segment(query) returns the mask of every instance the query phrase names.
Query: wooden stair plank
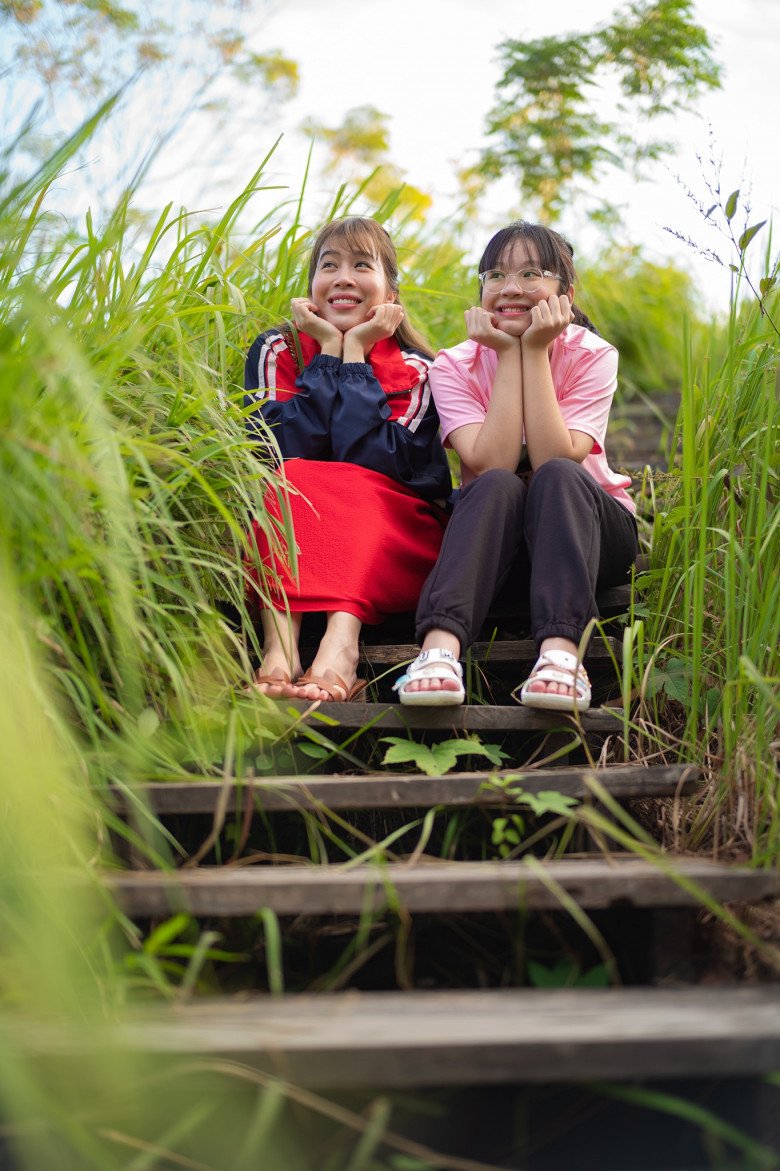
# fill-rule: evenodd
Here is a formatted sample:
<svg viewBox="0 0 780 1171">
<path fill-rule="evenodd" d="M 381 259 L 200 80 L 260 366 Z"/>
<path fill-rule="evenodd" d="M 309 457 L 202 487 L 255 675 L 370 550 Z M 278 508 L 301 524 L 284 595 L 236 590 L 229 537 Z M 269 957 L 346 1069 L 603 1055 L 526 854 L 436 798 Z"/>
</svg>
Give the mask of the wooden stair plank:
<svg viewBox="0 0 780 1171">
<path fill-rule="evenodd" d="M 492 772 L 464 772 L 432 777 L 415 774 L 394 775 L 386 773 L 357 776 L 279 776 L 238 781 L 191 780 L 146 783 L 133 791 L 157 814 L 214 814 L 218 802 L 227 800 L 228 809 L 241 808 L 251 801 L 267 812 L 288 811 L 292 809 L 388 809 L 512 805 L 512 799 L 488 784 L 491 777 L 511 777 L 513 786 L 532 794 L 552 790 L 577 798 L 588 796 L 587 780 L 592 777 L 617 799 L 649 799 L 691 794 L 700 782 L 701 769 L 690 765 L 651 766 L 629 765 L 595 769 L 574 767 L 533 770 L 496 770 Z M 115 809 L 126 812 L 129 806 L 127 797 L 115 788 L 110 796 Z"/>
<path fill-rule="evenodd" d="M 536 643 L 530 639 L 515 640 L 495 640 L 491 642 L 475 642 L 470 649 L 471 660 L 484 664 L 505 664 L 535 662 L 537 655 Z M 361 660 L 366 664 L 399 667 L 404 663 L 415 658 L 419 652 L 418 644 L 377 645 L 363 644 L 361 648 Z M 585 656 L 584 662 L 611 662 L 612 654 L 620 661 L 623 649 L 617 639 L 608 638 L 609 648 L 603 639 L 593 641 Z"/>
<path fill-rule="evenodd" d="M 720 1069 L 732 1076 L 765 1074 L 780 1068 L 780 993 L 776 987 L 696 987 L 677 990 L 644 988 L 608 989 L 425 991 L 293 995 L 156 1007 L 135 1013 L 120 1035 L 122 1043 L 136 1050 L 177 1055 L 230 1056 L 300 1085 L 337 1087 L 454 1085 L 459 1084 L 575 1082 L 605 1078 L 638 1079 L 709 1076 Z"/>
<path fill-rule="evenodd" d="M 358 729 L 370 724 L 372 728 L 384 730 L 445 730 L 490 732 L 507 731 L 540 732 L 562 729 L 571 730 L 580 725 L 585 732 L 615 733 L 622 725 L 621 714 L 615 709 L 603 707 L 591 709 L 581 714 L 576 722 L 573 716 L 520 706 L 466 705 L 447 707 L 419 707 L 380 703 L 308 703 L 296 700 L 281 700 L 282 705 L 295 711 L 305 719 L 315 722 L 319 719 L 346 729 Z"/>
<path fill-rule="evenodd" d="M 341 865 L 235 866 L 178 870 L 174 872 L 104 872 L 104 882 L 128 916 L 155 917 L 182 910 L 195 915 L 233 917 L 252 915 L 266 907 L 281 915 L 357 914 L 397 903 L 409 911 L 419 913 L 490 912 L 518 909 L 555 910 L 562 906 L 551 884 L 557 885 L 585 909 L 603 909 L 617 904 L 638 907 L 691 907 L 700 905 L 689 884 L 694 884 L 720 902 L 754 902 L 780 896 L 780 874 L 692 859 L 663 858 L 662 866 L 673 868 L 686 885 L 681 885 L 658 866 L 632 857 L 613 855 L 607 858 L 571 857 L 543 864 L 542 874 L 522 861 L 490 862 L 451 862 L 432 860 L 412 865 L 402 863 L 352 867 Z"/>
</svg>

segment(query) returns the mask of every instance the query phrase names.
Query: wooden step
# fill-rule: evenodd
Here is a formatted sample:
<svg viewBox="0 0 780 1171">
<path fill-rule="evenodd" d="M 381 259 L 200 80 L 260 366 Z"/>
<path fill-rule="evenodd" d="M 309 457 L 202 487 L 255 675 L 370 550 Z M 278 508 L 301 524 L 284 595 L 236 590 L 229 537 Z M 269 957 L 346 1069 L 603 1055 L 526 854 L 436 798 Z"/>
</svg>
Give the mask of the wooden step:
<svg viewBox="0 0 780 1171">
<path fill-rule="evenodd" d="M 512 797 L 490 783 L 491 778 L 511 778 L 512 788 L 532 794 L 552 790 L 580 799 L 589 795 L 588 780 L 592 777 L 617 799 L 648 799 L 687 795 L 695 791 L 701 779 L 701 770 L 693 765 L 663 766 L 626 765 L 595 769 L 576 767 L 529 770 L 496 770 L 492 772 L 464 772 L 432 777 L 415 774 L 393 775 L 385 772 L 362 776 L 279 776 L 241 781 L 185 778 L 179 781 L 146 783 L 132 792 L 158 815 L 187 814 L 214 814 L 219 804 L 230 811 L 255 805 L 267 812 L 325 808 L 344 810 L 481 806 L 505 806 L 513 804 Z M 115 788 L 111 795 L 113 808 L 125 814 L 130 805 L 126 794 Z"/>
<path fill-rule="evenodd" d="M 229 1057 L 299 1085 L 335 1088 L 578 1082 L 600 1079 L 638 1079 L 760 1075 L 780 1069 L 780 992 L 771 987 L 656 989 L 651 988 L 373 992 L 270 997 L 155 1007 L 136 1012 L 118 1034 L 119 1042 L 134 1050 L 183 1056 Z"/>
<path fill-rule="evenodd" d="M 483 665 L 505 664 L 534 662 L 539 654 L 535 643 L 532 639 L 514 640 L 497 640 L 489 642 L 477 642 L 472 644 L 469 653 L 471 659 Z M 362 644 L 361 649 L 361 660 L 367 664 L 379 666 L 399 666 L 415 658 L 419 652 L 419 646 L 414 644 L 379 645 Z M 616 638 L 607 638 L 608 647 L 603 639 L 594 639 L 585 656 L 585 663 L 611 663 L 613 656 L 620 663 L 622 647 Z"/>
<path fill-rule="evenodd" d="M 657 865 L 621 854 L 598 859 L 590 855 L 530 866 L 524 861 L 482 862 L 450 862 L 434 859 L 412 865 L 263 865 L 184 869 L 173 872 L 104 872 L 105 884 L 128 916 L 141 918 L 163 916 L 180 910 L 198 916 L 249 917 L 265 907 L 280 915 L 359 914 L 397 904 L 415 913 L 494 912 L 517 909 L 552 910 L 561 908 L 556 885 L 585 909 L 602 909 L 617 905 L 640 907 L 697 907 L 696 888 L 721 902 L 754 902 L 780 896 L 780 874 L 694 859 L 662 858 Z M 671 875 L 672 870 L 681 878 L 677 883 Z"/>
<path fill-rule="evenodd" d="M 617 709 L 602 707 L 592 708 L 575 719 L 570 715 L 520 706 L 466 705 L 447 707 L 419 707 L 380 703 L 308 703 L 296 700 L 281 700 L 282 705 L 295 711 L 308 721 L 319 721 L 349 729 L 358 729 L 368 725 L 377 730 L 441 730 L 489 732 L 512 731 L 535 733 L 560 729 L 571 730 L 579 726 L 587 733 L 613 733 L 622 726 L 621 714 Z"/>
</svg>

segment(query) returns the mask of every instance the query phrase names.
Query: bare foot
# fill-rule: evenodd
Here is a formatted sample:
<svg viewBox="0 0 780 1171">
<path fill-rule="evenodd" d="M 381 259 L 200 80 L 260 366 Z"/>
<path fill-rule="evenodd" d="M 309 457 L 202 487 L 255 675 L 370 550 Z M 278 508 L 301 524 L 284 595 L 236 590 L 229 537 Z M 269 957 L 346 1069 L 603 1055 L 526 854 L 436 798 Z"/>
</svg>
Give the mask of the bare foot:
<svg viewBox="0 0 780 1171">
<path fill-rule="evenodd" d="M 574 687 L 563 683 L 542 680 L 530 679 L 527 686 L 529 692 L 545 694 L 557 694 L 572 697 L 575 693 Z M 577 657 L 579 647 L 572 641 L 561 638 L 551 638 L 543 641 L 540 647 L 540 655 L 551 650 L 557 650 L 564 651 Z"/>
<path fill-rule="evenodd" d="M 288 697 L 293 686 L 290 673 L 285 659 L 282 663 L 276 662 L 269 655 L 256 673 L 252 688 L 272 698 Z M 298 665 L 296 674 L 300 672 L 300 663 Z"/>
<path fill-rule="evenodd" d="M 410 693 L 418 692 L 461 691 L 462 682 L 453 668 L 452 674 L 444 677 L 423 676 L 409 681 L 404 685 L 405 692 Z M 435 649 L 451 651 L 456 660 L 460 657 L 460 642 L 457 637 L 447 631 L 439 630 L 431 630 L 425 637 L 420 650 L 425 651 Z M 431 671 L 441 675 L 443 665 L 439 662 L 435 667 L 431 666 Z M 422 666 L 419 670 L 425 672 L 426 668 Z"/>
<path fill-rule="evenodd" d="M 353 638 L 350 629 L 344 637 L 338 628 L 333 630 L 329 628 L 323 637 L 314 660 L 306 675 L 322 680 L 323 686 L 298 680 L 287 693 L 293 697 L 311 702 L 318 701 L 344 701 L 357 680 L 357 668 L 359 657 L 357 635 Z"/>
</svg>

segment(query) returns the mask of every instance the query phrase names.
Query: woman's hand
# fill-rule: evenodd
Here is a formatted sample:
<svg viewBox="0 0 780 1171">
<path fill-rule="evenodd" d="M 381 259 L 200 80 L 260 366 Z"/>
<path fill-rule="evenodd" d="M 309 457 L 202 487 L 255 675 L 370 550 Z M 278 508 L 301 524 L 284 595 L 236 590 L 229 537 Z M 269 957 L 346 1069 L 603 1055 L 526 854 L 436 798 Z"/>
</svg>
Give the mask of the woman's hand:
<svg viewBox="0 0 780 1171">
<path fill-rule="evenodd" d="M 477 306 L 473 306 L 464 312 L 468 337 L 478 343 L 492 349 L 498 353 L 509 351 L 518 346 L 519 338 L 511 335 L 498 328 L 497 320 L 495 316 L 483 308 Z"/>
<path fill-rule="evenodd" d="M 559 335 L 563 332 L 573 319 L 571 304 L 567 295 L 558 296 L 554 294 L 545 300 L 540 301 L 531 308 L 531 323 L 522 336 L 521 343 L 523 351 L 536 350 L 546 350 Z"/>
<path fill-rule="evenodd" d="M 349 329 L 344 335 L 344 361 L 358 362 L 363 361 L 377 342 L 386 338 L 392 337 L 404 318 L 404 310 L 399 304 L 388 302 L 376 306 L 370 310 L 367 319 L 360 324 Z"/>
<path fill-rule="evenodd" d="M 344 335 L 335 325 L 326 321 L 318 315 L 315 304 L 307 298 L 294 298 L 291 302 L 291 315 L 295 325 L 319 343 L 322 351 L 333 356 L 340 357 L 342 352 Z"/>
</svg>

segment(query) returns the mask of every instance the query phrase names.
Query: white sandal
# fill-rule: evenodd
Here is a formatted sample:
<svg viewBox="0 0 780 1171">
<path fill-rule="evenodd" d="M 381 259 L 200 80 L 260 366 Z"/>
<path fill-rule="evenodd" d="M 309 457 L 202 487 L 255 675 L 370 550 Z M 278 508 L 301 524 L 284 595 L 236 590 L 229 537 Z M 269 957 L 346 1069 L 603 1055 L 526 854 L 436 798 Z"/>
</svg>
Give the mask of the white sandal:
<svg viewBox="0 0 780 1171">
<path fill-rule="evenodd" d="M 549 650 L 541 654 L 520 691 L 520 702 L 531 708 L 560 710 L 570 712 L 588 710 L 591 700 L 591 689 L 587 674 L 575 654 L 559 650 Z M 529 686 L 533 681 L 553 682 L 573 687 L 575 695 L 557 693 L 530 691 Z"/>
<path fill-rule="evenodd" d="M 453 706 L 463 704 L 466 696 L 462 681 L 463 671 L 461 664 L 450 650 L 435 648 L 431 648 L 420 653 L 393 686 L 393 690 L 398 691 L 401 704 L 425 706 Z M 457 690 L 439 690 L 408 691 L 405 686 L 410 682 L 425 678 L 444 680 L 455 680 L 459 685 Z"/>
</svg>

